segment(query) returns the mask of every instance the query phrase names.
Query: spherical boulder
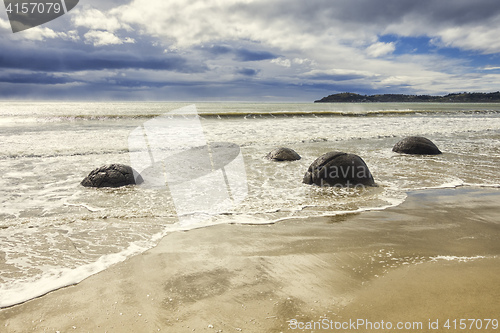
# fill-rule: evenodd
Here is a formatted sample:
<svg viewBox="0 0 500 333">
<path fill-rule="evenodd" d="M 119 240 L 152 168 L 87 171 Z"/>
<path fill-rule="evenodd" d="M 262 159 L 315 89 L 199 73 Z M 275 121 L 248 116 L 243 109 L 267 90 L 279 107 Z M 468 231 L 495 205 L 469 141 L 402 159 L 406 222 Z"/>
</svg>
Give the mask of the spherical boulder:
<svg viewBox="0 0 500 333">
<path fill-rule="evenodd" d="M 300 160 L 301 156 L 292 149 L 288 148 L 285 148 L 281 147 L 282 148 L 277 148 L 270 152 L 266 157 L 267 159 L 275 161 L 291 161 Z"/>
<path fill-rule="evenodd" d="M 392 150 L 394 152 L 406 154 L 423 155 L 437 155 L 442 153 L 436 145 L 430 140 L 424 137 L 416 136 L 410 136 L 412 137 L 407 137 L 395 144 Z"/>
<path fill-rule="evenodd" d="M 376 186 L 372 175 L 362 158 L 354 154 L 350 154 L 342 152 L 333 151 L 325 154 L 316 159 L 310 166 L 303 179 L 303 183 L 308 184 L 315 184 L 319 186 L 333 186 L 346 187 L 362 185 L 363 186 Z"/>
<path fill-rule="evenodd" d="M 118 164 L 112 164 L 108 165 L 105 165 L 95 169 L 89 173 L 89 175 L 82 180 L 81 185 L 88 187 L 119 187 L 128 185 L 139 184 L 143 182 L 142 177 L 131 167 L 126 165 Z"/>
</svg>

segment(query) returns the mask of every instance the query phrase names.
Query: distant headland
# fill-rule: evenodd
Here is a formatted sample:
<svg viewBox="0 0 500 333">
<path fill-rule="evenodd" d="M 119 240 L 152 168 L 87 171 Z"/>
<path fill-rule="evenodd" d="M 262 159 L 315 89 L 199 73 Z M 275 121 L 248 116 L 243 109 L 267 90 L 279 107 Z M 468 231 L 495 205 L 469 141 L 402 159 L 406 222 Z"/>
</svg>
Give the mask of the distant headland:
<svg viewBox="0 0 500 333">
<path fill-rule="evenodd" d="M 486 93 L 470 93 L 466 92 L 462 93 L 449 94 L 444 96 L 418 95 L 392 94 L 364 95 L 346 92 L 330 95 L 319 100 L 316 100 L 315 103 L 356 103 L 391 102 L 409 102 L 413 103 L 418 102 L 455 103 L 500 103 L 500 92 Z"/>
</svg>

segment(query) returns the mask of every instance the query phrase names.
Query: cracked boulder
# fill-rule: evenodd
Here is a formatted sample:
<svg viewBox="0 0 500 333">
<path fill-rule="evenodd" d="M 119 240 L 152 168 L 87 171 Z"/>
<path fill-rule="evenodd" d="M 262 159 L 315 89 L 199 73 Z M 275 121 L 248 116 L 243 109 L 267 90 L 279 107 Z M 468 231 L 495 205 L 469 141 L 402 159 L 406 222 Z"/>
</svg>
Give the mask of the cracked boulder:
<svg viewBox="0 0 500 333">
<path fill-rule="evenodd" d="M 88 187 L 119 187 L 129 185 L 139 184 L 143 182 L 142 177 L 131 167 L 126 165 L 118 164 L 112 164 L 108 165 L 105 165 L 95 169 L 89 173 L 89 175 L 82 180 L 81 185 Z"/>
<path fill-rule="evenodd" d="M 410 136 L 412 137 L 407 137 L 396 143 L 392 150 L 393 152 L 405 154 L 422 155 L 437 155 L 442 153 L 436 145 L 430 140 L 424 137 L 416 136 Z"/>
</svg>

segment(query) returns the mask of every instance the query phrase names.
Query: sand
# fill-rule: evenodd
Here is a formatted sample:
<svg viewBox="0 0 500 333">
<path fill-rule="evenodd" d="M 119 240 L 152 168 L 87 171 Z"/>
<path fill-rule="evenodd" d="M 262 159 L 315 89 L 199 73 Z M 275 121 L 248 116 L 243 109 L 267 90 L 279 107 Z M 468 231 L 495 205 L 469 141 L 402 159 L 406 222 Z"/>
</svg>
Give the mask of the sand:
<svg viewBox="0 0 500 333">
<path fill-rule="evenodd" d="M 500 235 L 500 189 L 461 189 L 431 190 L 412 192 L 404 204 L 387 210 L 345 216 L 292 220 L 270 225 L 223 225 L 169 234 L 153 249 L 129 259 L 87 279 L 77 285 L 61 289 L 23 304 L 0 310 L 0 332 L 283 332 L 287 331 L 320 332 L 385 332 L 376 324 L 423 323 L 401 332 L 499 332 L 500 329 L 484 329 L 485 319 L 500 319 L 500 244 L 498 240 Z M 483 319 L 483 329 L 463 330 L 443 327 L 448 319 Z M 372 328 L 365 326 L 336 330 L 334 325 L 361 321 L 372 322 Z M 439 329 L 428 327 L 437 324 Z"/>
</svg>

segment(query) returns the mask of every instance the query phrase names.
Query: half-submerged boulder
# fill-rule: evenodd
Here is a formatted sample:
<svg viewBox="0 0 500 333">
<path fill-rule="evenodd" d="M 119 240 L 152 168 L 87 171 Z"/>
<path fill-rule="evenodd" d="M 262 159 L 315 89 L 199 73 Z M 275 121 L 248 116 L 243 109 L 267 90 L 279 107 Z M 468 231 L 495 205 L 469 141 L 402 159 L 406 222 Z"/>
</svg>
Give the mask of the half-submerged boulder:
<svg viewBox="0 0 500 333">
<path fill-rule="evenodd" d="M 371 173 L 362 158 L 354 154 L 333 151 L 325 154 L 316 159 L 310 166 L 303 179 L 303 183 L 308 184 L 315 184 L 319 186 L 329 186 L 346 187 L 362 185 L 365 186 L 376 186 Z"/>
<path fill-rule="evenodd" d="M 406 154 L 423 155 L 437 155 L 442 153 L 436 145 L 430 140 L 424 137 L 416 136 L 410 136 L 412 137 L 407 137 L 396 143 L 392 150 L 394 152 Z"/>
<path fill-rule="evenodd" d="M 266 157 L 267 159 L 275 161 L 291 161 L 300 160 L 301 156 L 292 149 L 288 148 L 285 148 L 281 147 L 282 148 L 277 148 L 270 152 Z"/>
<path fill-rule="evenodd" d="M 109 165 L 105 165 L 95 169 L 89 173 L 89 175 L 82 180 L 81 185 L 88 187 L 119 187 L 129 185 L 139 184 L 143 182 L 142 177 L 129 166 L 120 164 L 111 164 Z"/>
</svg>

